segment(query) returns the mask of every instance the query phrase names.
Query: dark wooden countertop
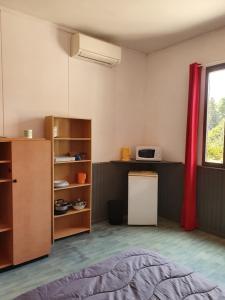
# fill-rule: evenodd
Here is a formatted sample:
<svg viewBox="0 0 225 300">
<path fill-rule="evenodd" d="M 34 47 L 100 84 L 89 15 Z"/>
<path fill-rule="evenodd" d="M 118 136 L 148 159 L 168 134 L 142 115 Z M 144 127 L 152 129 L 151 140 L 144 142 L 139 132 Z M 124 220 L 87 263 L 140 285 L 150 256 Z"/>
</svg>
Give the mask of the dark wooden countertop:
<svg viewBox="0 0 225 300">
<path fill-rule="evenodd" d="M 118 160 L 115 160 L 111 161 L 112 163 L 123 164 L 182 164 L 182 162 L 166 161 L 165 160 L 159 161 L 150 161 L 144 160 L 146 161 L 140 160 L 132 160 L 126 161 Z"/>
</svg>

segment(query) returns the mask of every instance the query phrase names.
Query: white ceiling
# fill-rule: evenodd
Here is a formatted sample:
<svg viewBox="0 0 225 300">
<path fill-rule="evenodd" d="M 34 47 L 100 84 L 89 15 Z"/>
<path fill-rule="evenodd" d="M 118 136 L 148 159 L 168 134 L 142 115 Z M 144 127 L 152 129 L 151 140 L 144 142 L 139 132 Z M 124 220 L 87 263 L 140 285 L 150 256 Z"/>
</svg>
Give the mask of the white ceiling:
<svg viewBox="0 0 225 300">
<path fill-rule="evenodd" d="M 148 53 L 169 46 L 186 39 L 191 38 L 203 33 L 225 26 L 225 0 L 0 0 L 1 5 L 35 16 L 39 17 L 64 26 L 69 27 L 87 34 L 120 44 L 130 48 L 142 51 Z"/>
</svg>

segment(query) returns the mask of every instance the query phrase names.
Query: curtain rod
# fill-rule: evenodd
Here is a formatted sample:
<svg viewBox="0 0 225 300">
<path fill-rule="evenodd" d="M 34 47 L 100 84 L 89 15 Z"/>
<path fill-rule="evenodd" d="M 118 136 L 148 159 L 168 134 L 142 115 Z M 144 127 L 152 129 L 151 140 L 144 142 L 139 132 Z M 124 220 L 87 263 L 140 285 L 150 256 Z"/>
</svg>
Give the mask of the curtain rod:
<svg viewBox="0 0 225 300">
<path fill-rule="evenodd" d="M 203 64 L 199 64 L 199 67 L 207 67 L 216 65 L 225 63 L 225 59 L 223 60 L 219 60 L 212 62 Z"/>
</svg>

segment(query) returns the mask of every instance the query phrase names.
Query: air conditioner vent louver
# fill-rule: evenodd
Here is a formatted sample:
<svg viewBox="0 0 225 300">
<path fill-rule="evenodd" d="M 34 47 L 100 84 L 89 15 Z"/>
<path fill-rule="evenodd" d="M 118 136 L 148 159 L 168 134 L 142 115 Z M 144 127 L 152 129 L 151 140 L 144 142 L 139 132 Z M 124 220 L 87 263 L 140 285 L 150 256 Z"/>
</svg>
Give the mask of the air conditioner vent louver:
<svg viewBox="0 0 225 300">
<path fill-rule="evenodd" d="M 121 59 L 121 48 L 112 44 L 103 41 L 78 33 L 74 34 L 73 35 L 71 41 L 71 56 L 80 58 L 91 61 L 97 63 L 103 64 L 109 66 L 113 66 L 120 63 Z"/>
</svg>

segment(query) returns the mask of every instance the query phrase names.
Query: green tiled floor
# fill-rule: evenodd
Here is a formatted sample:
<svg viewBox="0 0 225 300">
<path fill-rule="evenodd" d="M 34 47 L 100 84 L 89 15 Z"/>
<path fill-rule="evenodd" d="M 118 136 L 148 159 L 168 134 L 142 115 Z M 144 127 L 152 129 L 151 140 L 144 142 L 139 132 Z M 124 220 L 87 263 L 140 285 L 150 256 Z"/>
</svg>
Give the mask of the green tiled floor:
<svg viewBox="0 0 225 300">
<path fill-rule="evenodd" d="M 190 267 L 194 270 L 199 272 L 205 277 L 221 286 L 225 286 L 225 240 L 205 233 L 200 231 L 190 232 L 183 232 L 178 225 L 172 222 L 165 220 L 161 220 L 158 227 L 132 227 L 124 226 L 111 226 L 106 223 L 99 223 L 95 225 L 91 234 L 84 234 L 57 241 L 54 245 L 51 256 L 23 266 L 4 272 L 0 274 L 0 299 L 5 300 L 12 299 L 17 295 L 43 284 L 66 275 L 72 272 L 99 261 L 121 251 L 131 248 L 144 248 L 156 251 L 169 258 L 181 265 Z"/>
</svg>

